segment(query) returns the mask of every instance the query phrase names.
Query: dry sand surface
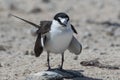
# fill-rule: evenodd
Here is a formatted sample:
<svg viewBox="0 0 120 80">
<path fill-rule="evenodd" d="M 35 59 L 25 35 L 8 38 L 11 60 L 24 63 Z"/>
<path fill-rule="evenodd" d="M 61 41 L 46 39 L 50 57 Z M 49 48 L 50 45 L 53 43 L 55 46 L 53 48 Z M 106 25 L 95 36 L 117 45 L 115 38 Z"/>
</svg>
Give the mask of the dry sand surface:
<svg viewBox="0 0 120 80">
<path fill-rule="evenodd" d="M 0 0 L 0 80 L 25 80 L 26 76 L 27 76 L 32 73 L 34 73 L 45 70 L 47 69 L 46 52 L 44 52 L 39 58 L 35 58 L 33 50 L 35 41 L 36 40 L 36 36 L 31 35 L 31 31 L 32 31 L 36 28 L 34 28 L 30 25 L 13 17 L 11 17 L 7 14 L 11 13 L 39 24 L 40 19 L 41 20 L 51 20 L 56 13 L 59 12 L 65 12 L 69 15 L 71 19 L 71 23 L 74 25 L 78 32 L 78 35 L 75 35 L 76 37 L 81 43 L 83 47 L 82 53 L 79 55 L 78 59 L 76 59 L 74 54 L 73 54 L 68 51 L 65 52 L 65 58 L 64 69 L 69 70 L 73 70 L 79 72 L 85 76 L 84 78 L 79 78 L 69 79 L 72 80 L 120 80 L 120 69 L 112 69 L 102 68 L 91 66 L 83 66 L 79 63 L 82 61 L 98 59 L 98 61 L 102 64 L 120 67 L 120 0 Z M 54 69 L 56 66 L 57 68 L 60 63 L 61 59 L 60 55 L 51 54 L 51 65 Z"/>
</svg>

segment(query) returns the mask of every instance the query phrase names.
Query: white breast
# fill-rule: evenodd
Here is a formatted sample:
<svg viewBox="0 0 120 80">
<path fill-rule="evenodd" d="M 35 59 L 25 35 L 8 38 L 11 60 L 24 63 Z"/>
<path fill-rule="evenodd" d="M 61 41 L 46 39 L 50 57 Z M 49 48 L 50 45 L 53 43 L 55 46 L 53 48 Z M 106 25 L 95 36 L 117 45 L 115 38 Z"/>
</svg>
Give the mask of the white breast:
<svg viewBox="0 0 120 80">
<path fill-rule="evenodd" d="M 61 53 L 65 51 L 68 47 L 72 38 L 73 32 L 71 29 L 71 27 L 65 27 L 59 26 L 61 27 L 56 27 L 52 28 L 50 32 L 47 36 L 47 40 L 45 46 L 46 50 L 54 53 Z"/>
</svg>

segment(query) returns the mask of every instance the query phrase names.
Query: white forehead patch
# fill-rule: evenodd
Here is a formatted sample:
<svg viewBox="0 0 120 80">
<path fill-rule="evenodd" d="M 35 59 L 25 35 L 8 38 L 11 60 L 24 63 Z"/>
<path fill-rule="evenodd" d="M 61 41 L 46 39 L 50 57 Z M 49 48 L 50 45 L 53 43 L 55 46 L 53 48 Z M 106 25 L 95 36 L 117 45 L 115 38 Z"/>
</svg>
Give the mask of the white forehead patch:
<svg viewBox="0 0 120 80">
<path fill-rule="evenodd" d="M 63 24 L 65 21 L 67 21 L 68 18 L 64 18 L 58 17 Z"/>
</svg>

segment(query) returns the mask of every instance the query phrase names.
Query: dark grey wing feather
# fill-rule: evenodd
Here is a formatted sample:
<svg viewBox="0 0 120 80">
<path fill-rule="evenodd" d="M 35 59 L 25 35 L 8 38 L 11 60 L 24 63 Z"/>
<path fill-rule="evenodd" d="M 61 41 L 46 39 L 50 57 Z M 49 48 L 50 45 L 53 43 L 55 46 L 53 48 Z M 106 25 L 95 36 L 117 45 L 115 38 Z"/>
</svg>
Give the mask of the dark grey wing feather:
<svg viewBox="0 0 120 80">
<path fill-rule="evenodd" d="M 35 32 L 37 33 L 40 34 L 38 33 L 43 34 L 49 32 L 51 27 L 52 21 L 42 21 L 41 20 L 40 25 L 38 25 L 30 21 L 24 19 L 15 15 L 11 14 L 10 15 L 15 17 L 29 24 L 30 24 L 35 27 L 39 29 Z"/>
<path fill-rule="evenodd" d="M 38 25 L 34 23 L 19 17 L 11 14 L 10 15 L 15 17 L 29 24 L 30 24 L 35 27 L 39 29 L 35 32 L 38 34 L 35 44 L 34 48 L 35 56 L 37 57 L 41 56 L 40 55 L 43 51 L 43 47 L 41 41 L 41 35 L 45 34 L 45 33 L 49 32 L 51 27 L 52 21 L 42 21 L 41 20 L 40 25 Z M 45 41 L 46 37 L 45 35 L 44 37 L 44 41 Z M 46 42 L 44 42 L 44 43 L 45 43 Z"/>
<path fill-rule="evenodd" d="M 36 40 L 34 48 L 35 56 L 37 57 L 41 56 L 40 55 L 43 51 L 43 47 L 41 41 L 41 34 L 38 34 L 38 36 Z"/>
<path fill-rule="evenodd" d="M 78 34 L 76 30 L 72 24 L 71 23 L 71 27 L 74 33 Z"/>
<path fill-rule="evenodd" d="M 70 52 L 75 54 L 78 55 L 80 54 L 82 50 L 82 46 L 77 39 L 73 36 L 73 37 L 68 48 L 68 49 Z"/>
<path fill-rule="evenodd" d="M 37 28 L 41 27 L 40 26 L 34 23 L 24 19 L 14 15 L 10 14 L 10 15 L 15 17 L 27 23 L 32 25 L 33 26 Z"/>
<path fill-rule="evenodd" d="M 41 21 L 40 23 L 40 27 L 37 32 L 38 33 L 44 34 L 50 31 L 51 27 L 52 21 Z"/>
</svg>

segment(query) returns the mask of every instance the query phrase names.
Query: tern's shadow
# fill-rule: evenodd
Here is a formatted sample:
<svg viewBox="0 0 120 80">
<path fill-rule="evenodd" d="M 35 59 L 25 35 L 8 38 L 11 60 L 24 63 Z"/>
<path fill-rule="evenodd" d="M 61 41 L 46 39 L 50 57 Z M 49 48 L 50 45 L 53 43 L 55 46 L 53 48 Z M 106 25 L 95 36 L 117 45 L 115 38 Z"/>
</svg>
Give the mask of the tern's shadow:
<svg viewBox="0 0 120 80">
<path fill-rule="evenodd" d="M 103 79 L 99 79 L 85 76 L 80 72 L 84 72 L 81 70 L 67 70 L 61 69 L 63 70 L 59 69 L 52 69 L 49 71 L 52 71 L 62 75 L 63 77 L 63 78 L 67 79 L 78 80 L 101 80 Z"/>
</svg>

